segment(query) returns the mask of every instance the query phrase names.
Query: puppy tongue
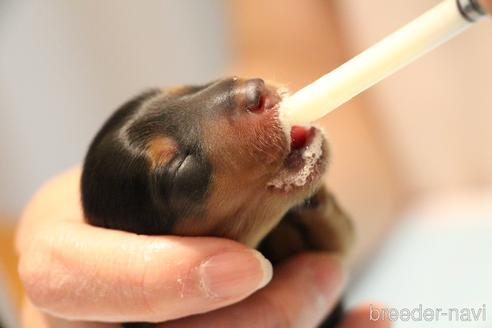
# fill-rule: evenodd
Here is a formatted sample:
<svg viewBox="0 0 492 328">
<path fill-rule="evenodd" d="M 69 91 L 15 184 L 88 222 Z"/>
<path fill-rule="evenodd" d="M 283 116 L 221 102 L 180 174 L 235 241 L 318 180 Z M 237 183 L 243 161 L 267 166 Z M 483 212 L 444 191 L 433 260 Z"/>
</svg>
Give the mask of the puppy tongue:
<svg viewBox="0 0 492 328">
<path fill-rule="evenodd" d="M 308 140 L 312 133 L 311 129 L 300 126 L 293 126 L 291 129 L 291 150 L 300 149 L 307 145 Z"/>
</svg>

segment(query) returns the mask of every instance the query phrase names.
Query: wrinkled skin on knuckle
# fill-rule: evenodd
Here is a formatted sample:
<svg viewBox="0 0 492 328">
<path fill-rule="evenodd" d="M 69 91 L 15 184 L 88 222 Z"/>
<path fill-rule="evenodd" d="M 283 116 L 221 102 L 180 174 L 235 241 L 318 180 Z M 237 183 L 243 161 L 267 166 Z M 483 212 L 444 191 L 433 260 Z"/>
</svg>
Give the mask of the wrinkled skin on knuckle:
<svg viewBox="0 0 492 328">
<path fill-rule="evenodd" d="M 170 268 L 161 261 L 158 256 L 154 256 L 152 260 L 143 262 L 138 270 L 138 277 L 136 278 L 139 282 L 135 289 L 136 299 L 146 307 L 153 317 L 160 316 L 158 320 L 169 319 L 167 318 L 161 318 L 174 306 L 170 304 L 164 304 L 162 295 L 171 294 L 175 294 L 177 289 L 176 283 L 170 283 L 169 281 L 165 281 L 163 277 L 171 276 L 170 271 L 175 271 L 177 267 Z"/>
<path fill-rule="evenodd" d="M 169 313 L 186 312 L 189 308 L 193 306 L 192 302 L 201 302 L 207 299 L 206 291 L 202 288 L 197 270 L 196 265 L 184 260 L 167 264 L 166 265 L 167 255 L 157 253 L 152 255 L 152 259 L 141 263 L 137 271 L 139 277 L 135 277 L 135 281 L 140 281 L 134 287 L 136 297 L 147 309 L 155 319 L 155 321 L 174 319 L 175 315 L 172 317 L 168 317 Z M 172 305 L 164 301 L 169 298 L 162 295 L 172 295 L 181 299 L 186 299 L 187 308 L 182 308 L 185 302 L 174 302 Z M 162 279 L 165 277 L 175 277 L 172 279 Z"/>
</svg>

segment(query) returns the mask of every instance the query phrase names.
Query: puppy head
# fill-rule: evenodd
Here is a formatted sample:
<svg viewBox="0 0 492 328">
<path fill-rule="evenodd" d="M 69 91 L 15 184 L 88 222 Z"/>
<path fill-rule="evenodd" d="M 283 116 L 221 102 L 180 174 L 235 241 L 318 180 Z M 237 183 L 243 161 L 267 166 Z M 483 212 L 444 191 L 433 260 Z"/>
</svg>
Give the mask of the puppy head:
<svg viewBox="0 0 492 328">
<path fill-rule="evenodd" d="M 266 84 L 260 79 L 247 79 L 231 78 L 216 81 L 202 86 L 188 86 L 147 92 L 124 105 L 108 121 L 93 141 L 86 158 L 82 180 L 83 205 L 89 222 L 108 227 L 150 234 L 211 235 L 233 238 L 250 244 L 254 243 L 272 227 L 288 209 L 310 195 L 316 188 L 326 165 L 327 151 L 323 135 L 315 128 L 296 127 L 286 132 L 278 120 L 278 110 L 283 96 L 279 89 Z"/>
</svg>

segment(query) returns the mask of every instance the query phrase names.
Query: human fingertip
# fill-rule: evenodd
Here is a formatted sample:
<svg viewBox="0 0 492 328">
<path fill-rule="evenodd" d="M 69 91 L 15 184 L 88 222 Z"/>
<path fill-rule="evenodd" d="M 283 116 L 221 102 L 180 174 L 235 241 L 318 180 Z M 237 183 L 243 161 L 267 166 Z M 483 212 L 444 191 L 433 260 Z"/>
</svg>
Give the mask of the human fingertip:
<svg viewBox="0 0 492 328">
<path fill-rule="evenodd" d="M 263 274 L 263 279 L 259 285 L 258 289 L 262 288 L 268 284 L 271 280 L 273 276 L 273 268 L 272 264 L 269 260 L 265 258 L 263 254 L 258 251 L 253 249 L 252 252 L 259 262 L 260 263 Z"/>
<path fill-rule="evenodd" d="M 222 299 L 243 298 L 263 287 L 271 280 L 273 271 L 271 263 L 256 250 L 242 250 L 240 251 L 230 251 L 214 255 L 203 262 L 199 267 L 200 279 L 200 285 L 209 297 Z"/>
</svg>

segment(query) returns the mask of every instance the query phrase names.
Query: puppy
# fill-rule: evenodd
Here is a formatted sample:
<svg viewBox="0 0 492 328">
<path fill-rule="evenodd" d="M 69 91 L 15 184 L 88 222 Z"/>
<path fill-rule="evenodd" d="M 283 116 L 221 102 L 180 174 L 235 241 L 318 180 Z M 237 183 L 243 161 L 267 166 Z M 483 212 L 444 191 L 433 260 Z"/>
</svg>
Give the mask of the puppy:
<svg viewBox="0 0 492 328">
<path fill-rule="evenodd" d="M 200 86 L 185 86 L 168 89 L 154 89 L 146 91 L 121 106 L 106 122 L 93 141 L 86 156 L 81 181 L 82 203 L 87 222 L 97 226 L 149 235 L 211 236 L 229 238 L 259 249 L 274 263 L 305 250 L 321 250 L 346 254 L 353 238 L 353 230 L 350 222 L 333 197 L 321 183 L 321 178 L 326 170 L 329 155 L 327 143 L 321 131 L 314 127 L 294 126 L 287 132 L 279 120 L 279 108 L 284 94 L 280 88 L 266 84 L 262 79 L 242 79 L 234 77 L 219 80 Z M 123 324 L 127 327 L 136 327 L 142 324 Z"/>
</svg>

